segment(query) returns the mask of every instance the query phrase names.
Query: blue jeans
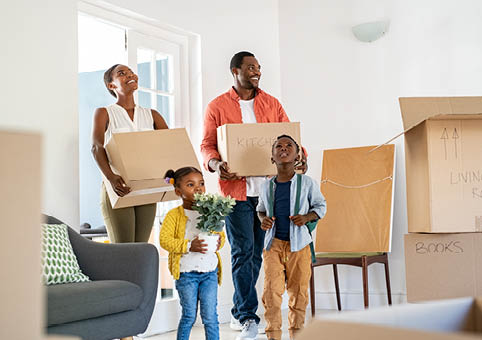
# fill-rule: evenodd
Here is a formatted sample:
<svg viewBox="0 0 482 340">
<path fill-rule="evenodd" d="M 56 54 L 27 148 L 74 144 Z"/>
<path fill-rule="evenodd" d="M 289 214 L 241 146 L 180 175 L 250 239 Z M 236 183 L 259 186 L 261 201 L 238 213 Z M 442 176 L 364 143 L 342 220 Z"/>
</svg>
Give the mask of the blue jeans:
<svg viewBox="0 0 482 340">
<path fill-rule="evenodd" d="M 242 323 L 249 319 L 253 319 L 259 324 L 259 318 L 256 314 L 258 306 L 258 299 L 255 285 L 257 281 L 262 262 L 262 254 L 264 243 L 265 232 L 260 228 L 260 222 L 257 216 L 256 208 L 258 201 L 258 197 L 247 197 L 247 201 L 237 201 L 233 211 L 226 219 L 226 230 L 231 249 L 232 276 L 234 288 L 232 315 Z"/>
<path fill-rule="evenodd" d="M 191 330 L 196 320 L 197 315 L 198 301 L 200 305 L 200 312 L 205 331 L 205 338 L 208 340 L 219 340 L 219 327 L 217 311 L 217 298 L 218 278 L 217 269 L 211 272 L 188 272 L 180 273 L 180 277 L 175 283 L 180 298 L 180 302 L 182 309 L 182 315 L 179 324 L 177 334 L 177 340 L 188 340 L 190 336 Z"/>
</svg>

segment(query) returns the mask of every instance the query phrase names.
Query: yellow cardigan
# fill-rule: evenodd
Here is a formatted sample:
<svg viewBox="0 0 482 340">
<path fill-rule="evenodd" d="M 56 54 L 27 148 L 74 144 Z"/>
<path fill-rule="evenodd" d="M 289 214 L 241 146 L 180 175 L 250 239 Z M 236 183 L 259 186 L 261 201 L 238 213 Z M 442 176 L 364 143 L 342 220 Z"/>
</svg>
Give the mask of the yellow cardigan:
<svg viewBox="0 0 482 340">
<path fill-rule="evenodd" d="M 183 205 L 173 209 L 168 212 L 162 224 L 159 238 L 161 247 L 169 252 L 168 261 L 169 269 L 174 279 L 178 280 L 180 276 L 180 263 L 181 255 L 188 252 L 187 245 L 189 240 L 185 238 L 185 229 L 187 221 L 187 216 L 185 215 Z M 221 285 L 222 275 L 222 267 L 220 255 L 216 252 L 218 259 L 218 284 Z M 222 248 L 225 242 L 225 233 L 222 231 L 218 233 L 221 238 L 220 248 Z"/>
</svg>

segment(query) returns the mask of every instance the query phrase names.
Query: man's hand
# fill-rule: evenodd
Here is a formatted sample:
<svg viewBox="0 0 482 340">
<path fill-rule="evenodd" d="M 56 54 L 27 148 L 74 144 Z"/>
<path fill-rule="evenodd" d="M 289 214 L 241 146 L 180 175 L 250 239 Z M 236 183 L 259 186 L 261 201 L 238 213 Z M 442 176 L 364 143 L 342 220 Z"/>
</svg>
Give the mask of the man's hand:
<svg viewBox="0 0 482 340">
<path fill-rule="evenodd" d="M 301 154 L 301 160 L 295 164 L 295 170 L 302 170 L 300 171 L 304 174 L 308 171 L 307 159 L 305 154 L 302 149 Z"/>
<path fill-rule="evenodd" d="M 221 180 L 236 180 L 241 178 L 239 177 L 238 177 L 236 173 L 232 173 L 229 171 L 229 167 L 227 163 L 213 158 L 208 162 L 208 166 L 216 172 Z"/>
<path fill-rule="evenodd" d="M 206 253 L 207 249 L 207 244 L 205 243 L 197 237 L 191 241 L 191 246 L 189 250 L 189 251 L 193 252 Z"/>
<path fill-rule="evenodd" d="M 269 217 L 265 216 L 263 219 L 260 228 L 265 231 L 271 229 L 273 226 L 274 220 L 275 222 L 275 217 Z"/>
<path fill-rule="evenodd" d="M 112 186 L 115 192 L 118 196 L 122 197 L 129 193 L 131 191 L 130 188 L 125 183 L 121 176 L 114 174 L 108 179 Z"/>
</svg>

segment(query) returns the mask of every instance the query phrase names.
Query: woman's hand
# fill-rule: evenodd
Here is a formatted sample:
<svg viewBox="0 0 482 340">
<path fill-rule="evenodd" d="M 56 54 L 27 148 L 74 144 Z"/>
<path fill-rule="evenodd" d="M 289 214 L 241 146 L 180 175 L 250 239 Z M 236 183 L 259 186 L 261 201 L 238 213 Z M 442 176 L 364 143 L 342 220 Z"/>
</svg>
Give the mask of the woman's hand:
<svg viewBox="0 0 482 340">
<path fill-rule="evenodd" d="M 115 192 L 118 196 L 122 197 L 129 193 L 131 191 L 130 187 L 127 186 L 121 176 L 114 174 L 108 179 L 111 184 Z"/>
<path fill-rule="evenodd" d="M 271 218 L 266 216 L 266 217 L 263 218 L 260 228 L 265 231 L 271 229 L 273 226 L 274 220 L 275 222 L 275 217 L 271 217 Z"/>
<path fill-rule="evenodd" d="M 204 241 L 200 239 L 196 236 L 191 242 L 191 246 L 189 250 L 189 251 L 193 252 L 206 253 L 207 249 L 207 244 L 203 242 Z"/>
</svg>

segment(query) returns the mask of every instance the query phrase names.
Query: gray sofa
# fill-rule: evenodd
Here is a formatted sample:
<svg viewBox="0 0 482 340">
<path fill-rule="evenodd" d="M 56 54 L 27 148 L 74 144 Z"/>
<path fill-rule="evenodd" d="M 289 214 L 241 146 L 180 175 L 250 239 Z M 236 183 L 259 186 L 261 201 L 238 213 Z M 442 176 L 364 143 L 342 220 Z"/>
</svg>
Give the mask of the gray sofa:
<svg viewBox="0 0 482 340">
<path fill-rule="evenodd" d="M 69 238 L 83 273 L 90 277 L 90 282 L 63 284 L 46 286 L 47 300 L 47 333 L 54 334 L 76 335 L 85 340 L 108 340 L 136 335 L 145 331 L 151 318 L 157 294 L 159 261 L 157 249 L 152 245 L 144 243 L 116 244 L 104 244 L 91 241 L 81 236 L 74 230 L 68 228 Z M 58 224 L 62 222 L 51 216 L 44 216 L 45 223 Z"/>
</svg>

